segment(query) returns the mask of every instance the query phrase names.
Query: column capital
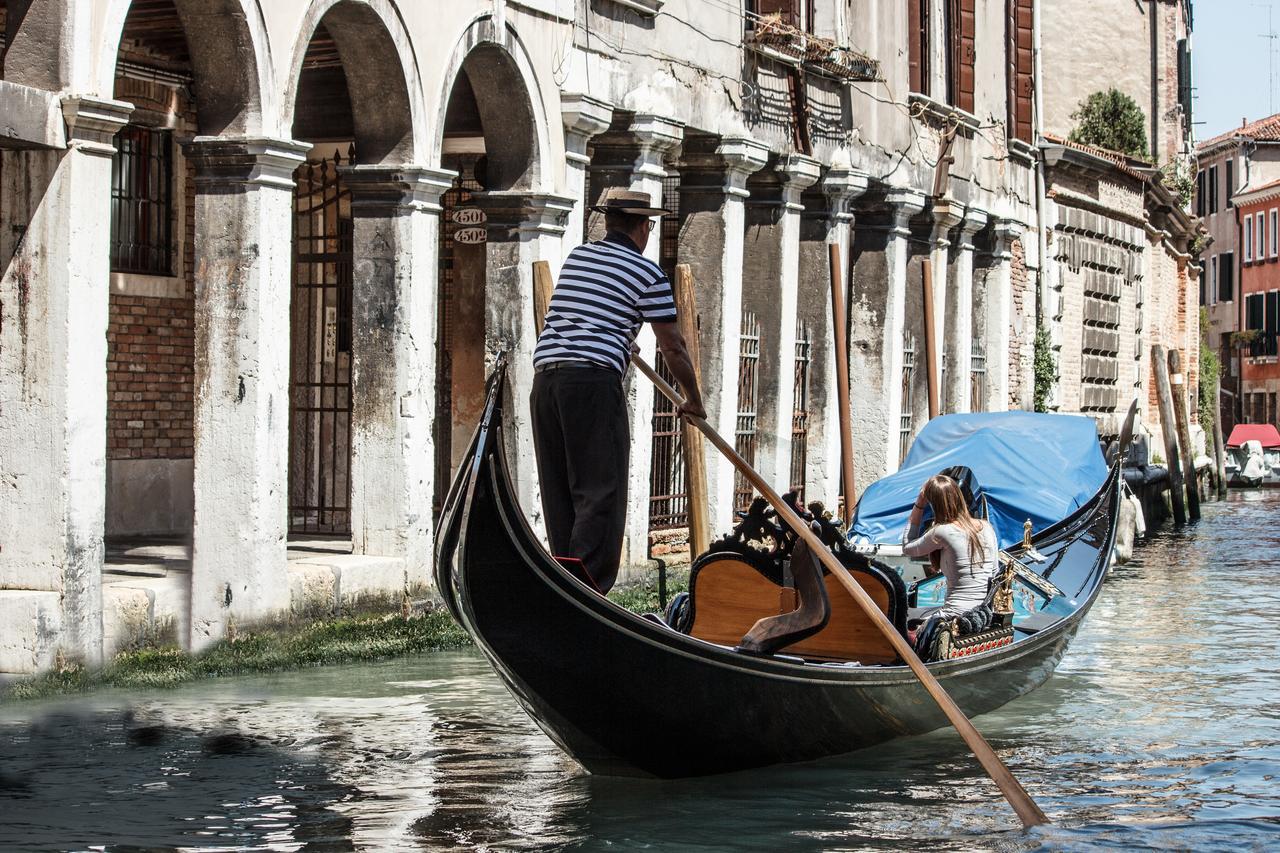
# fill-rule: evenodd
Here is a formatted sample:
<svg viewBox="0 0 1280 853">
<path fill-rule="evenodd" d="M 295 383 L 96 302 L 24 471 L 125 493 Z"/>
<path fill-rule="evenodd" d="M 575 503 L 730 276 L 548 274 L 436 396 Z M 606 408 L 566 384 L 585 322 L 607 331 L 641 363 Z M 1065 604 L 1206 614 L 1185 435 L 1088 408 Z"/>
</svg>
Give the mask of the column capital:
<svg viewBox="0 0 1280 853">
<path fill-rule="evenodd" d="M 988 212 L 978 207 L 971 206 L 966 209 L 960 225 L 958 248 L 963 251 L 970 251 L 974 250 L 973 239 L 974 235 L 985 226 L 989 218 Z"/>
<path fill-rule="evenodd" d="M 114 138 L 117 132 L 126 125 L 134 109 L 132 104 L 118 100 L 95 98 L 90 96 L 70 95 L 62 98 L 61 108 L 66 127 L 66 138 L 69 147 L 74 147 L 86 153 L 110 157 L 115 153 Z"/>
<path fill-rule="evenodd" d="M 591 138 L 607 130 L 612 120 L 613 106 L 605 101 L 580 93 L 567 93 L 561 95 L 561 113 L 565 136 L 566 159 L 583 164 L 589 163 L 586 153 L 586 147 Z"/>
<path fill-rule="evenodd" d="M 627 130 L 638 142 L 638 151 L 634 168 L 634 175 L 656 178 L 660 180 L 666 176 L 664 161 L 667 154 L 678 149 L 683 141 L 684 133 L 684 123 L 650 114 L 636 114 Z"/>
<path fill-rule="evenodd" d="M 416 211 L 439 213 L 442 209 L 439 199 L 452 185 L 457 173 L 450 170 L 411 166 L 354 165 L 339 168 L 345 184 L 351 192 L 353 209 L 368 213 L 393 213 Z"/>
<path fill-rule="evenodd" d="M 715 151 L 723 166 L 724 182 L 723 188 L 727 194 L 742 197 L 750 196 L 745 186 L 748 177 L 763 168 L 769 160 L 769 150 L 766 145 L 746 137 L 723 138 Z"/>
<path fill-rule="evenodd" d="M 501 239 L 510 239 L 523 235 L 544 234 L 558 236 L 565 233 L 569 216 L 576 200 L 571 197 L 552 194 L 514 191 L 475 193 L 471 203 L 485 212 L 490 236 Z"/>
<path fill-rule="evenodd" d="M 1003 218 L 995 218 L 992 224 L 995 246 L 994 254 L 1003 261 L 1011 258 L 1011 251 L 1012 243 L 1020 237 L 1026 230 L 1024 224 L 1016 220 Z"/>
<path fill-rule="evenodd" d="M 256 186 L 292 190 L 294 186 L 293 172 L 303 161 L 312 144 L 293 140 L 258 137 L 205 137 L 201 136 L 184 144 L 184 153 L 195 169 L 195 184 L 206 192 L 228 192 L 251 186 Z"/>
<path fill-rule="evenodd" d="M 941 199 L 935 201 L 931 209 L 931 214 L 933 221 L 933 229 L 931 241 L 936 248 L 946 248 L 950 246 L 950 231 L 963 221 L 965 207 L 953 200 Z"/>
<path fill-rule="evenodd" d="M 907 188 L 891 188 L 886 194 L 885 199 L 891 210 L 892 224 L 891 233 L 901 236 L 910 236 L 909 219 L 923 211 L 926 201 L 926 195 L 919 191 Z"/>
<path fill-rule="evenodd" d="M 793 153 L 779 159 L 777 166 L 777 171 L 781 180 L 782 198 L 785 209 L 794 212 L 803 211 L 804 207 L 800 200 L 803 190 L 815 184 L 821 175 L 822 169 L 821 161 L 805 155 Z"/>
<path fill-rule="evenodd" d="M 869 184 L 869 175 L 851 168 L 832 167 L 821 180 L 821 188 L 827 199 L 831 218 L 837 221 L 852 221 L 853 215 L 850 209 L 850 203 L 867 191 Z"/>
</svg>

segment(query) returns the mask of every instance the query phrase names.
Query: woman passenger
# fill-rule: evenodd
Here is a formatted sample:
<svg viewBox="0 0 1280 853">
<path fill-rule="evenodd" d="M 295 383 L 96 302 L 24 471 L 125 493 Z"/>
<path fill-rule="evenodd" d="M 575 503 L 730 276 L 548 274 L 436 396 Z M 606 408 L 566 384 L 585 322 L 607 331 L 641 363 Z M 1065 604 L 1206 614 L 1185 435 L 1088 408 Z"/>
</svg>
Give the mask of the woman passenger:
<svg viewBox="0 0 1280 853">
<path fill-rule="evenodd" d="M 998 543 L 994 529 L 989 522 L 971 516 L 962 491 L 956 481 L 946 475 L 936 475 L 925 482 L 916 500 L 908 525 L 908 532 L 919 528 L 926 505 L 932 508 L 935 523 L 929 530 L 913 541 L 904 542 L 904 553 L 911 557 L 940 556 L 934 563 L 946 577 L 947 591 L 944 605 L 922 613 L 919 618 L 926 619 L 931 616 L 956 616 L 984 603 L 988 593 L 988 583 L 998 565 Z"/>
</svg>

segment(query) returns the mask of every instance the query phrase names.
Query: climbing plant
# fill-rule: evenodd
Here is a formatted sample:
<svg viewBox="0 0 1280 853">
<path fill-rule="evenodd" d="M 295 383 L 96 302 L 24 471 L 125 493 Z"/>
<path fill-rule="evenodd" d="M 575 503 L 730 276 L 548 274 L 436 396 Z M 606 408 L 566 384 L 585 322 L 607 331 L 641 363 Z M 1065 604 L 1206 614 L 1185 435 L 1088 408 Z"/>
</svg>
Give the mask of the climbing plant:
<svg viewBox="0 0 1280 853">
<path fill-rule="evenodd" d="M 1218 412 L 1217 390 L 1221 367 L 1219 357 L 1204 337 L 1209 327 L 1208 314 L 1206 309 L 1200 308 L 1200 326 L 1201 332 L 1199 362 L 1198 406 L 1199 423 L 1207 434 L 1211 434 Z"/>
<path fill-rule="evenodd" d="M 1043 326 L 1038 326 L 1034 340 L 1033 372 L 1034 376 L 1034 407 L 1036 412 L 1046 412 L 1048 400 L 1054 385 L 1058 378 L 1057 369 L 1053 354 L 1048 330 Z"/>
<path fill-rule="evenodd" d="M 1082 101 L 1071 117 L 1076 124 L 1069 137 L 1072 141 L 1094 146 L 1144 159 L 1148 157 L 1147 139 L 1144 113 L 1132 97 L 1114 88 L 1103 91 L 1095 92 Z"/>
</svg>

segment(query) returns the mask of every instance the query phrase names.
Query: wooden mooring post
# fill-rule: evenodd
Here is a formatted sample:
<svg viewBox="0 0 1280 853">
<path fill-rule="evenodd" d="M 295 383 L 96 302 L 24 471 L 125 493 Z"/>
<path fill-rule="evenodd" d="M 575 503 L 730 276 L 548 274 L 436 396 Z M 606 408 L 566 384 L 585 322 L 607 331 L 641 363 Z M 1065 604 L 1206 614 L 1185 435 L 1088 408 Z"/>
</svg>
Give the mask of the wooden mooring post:
<svg viewBox="0 0 1280 853">
<path fill-rule="evenodd" d="M 847 339 L 848 316 L 846 312 L 840 246 L 834 243 L 829 245 L 829 262 L 833 332 L 836 366 L 837 398 L 840 438 L 843 502 L 842 519 L 847 527 L 851 523 L 857 499 L 853 453 L 849 377 L 849 355 Z"/>
<path fill-rule="evenodd" d="M 710 512 L 704 439 L 702 433 L 685 419 L 681 417 L 682 443 L 687 485 L 687 501 L 689 524 L 689 542 L 692 560 L 708 551 L 711 543 Z M 675 270 L 675 295 L 678 327 L 684 339 L 697 381 L 701 384 L 700 342 L 698 328 L 698 316 L 694 286 L 690 265 L 678 264 Z"/>
<path fill-rule="evenodd" d="M 1187 520 L 1183 492 L 1183 478 L 1179 461 L 1177 430 L 1166 354 L 1163 346 L 1154 344 L 1151 351 L 1153 372 L 1156 380 L 1157 396 L 1168 471 L 1170 496 L 1175 523 L 1180 526 L 1185 525 Z"/>
<path fill-rule="evenodd" d="M 1169 380 L 1178 433 L 1186 491 L 1188 515 L 1189 521 L 1198 521 L 1200 517 L 1200 494 L 1198 484 L 1198 476 L 1195 465 L 1195 456 L 1190 431 L 1188 389 L 1181 365 L 1181 355 L 1179 349 L 1173 348 L 1168 352 Z"/>
<path fill-rule="evenodd" d="M 1213 433 L 1217 494 L 1218 499 L 1225 499 L 1227 494 L 1225 444 L 1222 428 L 1222 403 L 1221 376 L 1215 378 L 1214 396 L 1215 403 L 1214 418 L 1214 435 Z"/>
<path fill-rule="evenodd" d="M 940 379 L 938 371 L 938 343 L 935 339 L 934 313 L 935 311 L 932 275 L 932 261 L 926 258 L 923 262 L 923 298 L 925 350 L 926 361 L 929 419 L 937 418 L 940 413 L 939 389 Z"/>
</svg>

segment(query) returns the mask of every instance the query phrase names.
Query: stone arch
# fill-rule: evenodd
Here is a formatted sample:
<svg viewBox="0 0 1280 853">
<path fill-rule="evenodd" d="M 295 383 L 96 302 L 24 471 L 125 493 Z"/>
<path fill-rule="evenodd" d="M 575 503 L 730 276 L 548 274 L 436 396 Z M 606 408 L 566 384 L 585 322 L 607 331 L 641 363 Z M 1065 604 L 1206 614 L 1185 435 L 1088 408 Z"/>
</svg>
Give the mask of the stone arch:
<svg viewBox="0 0 1280 853">
<path fill-rule="evenodd" d="M 395 6 L 387 0 L 314 0 L 304 17 L 291 59 L 289 84 L 284 94 L 282 127 L 286 133 L 293 126 L 304 59 L 317 27 L 323 23 L 334 41 L 344 69 L 351 101 L 357 160 L 363 164 L 400 164 L 418 162 L 417 130 L 424 112 L 417 62 L 405 24 Z"/>
<path fill-rule="evenodd" d="M 491 16 L 485 15 L 473 20 L 458 41 L 444 74 L 445 83 L 438 102 L 437 131 L 433 137 L 433 162 L 439 162 L 442 153 L 445 129 L 452 94 L 463 73 L 470 81 L 486 138 L 501 139 L 504 145 L 487 150 L 488 170 L 486 190 L 540 190 L 550 180 L 548 123 L 544 103 L 534 67 L 523 44 L 511 27 L 500 30 Z"/>
<path fill-rule="evenodd" d="M 254 135 L 263 133 L 262 116 L 270 110 L 270 104 L 264 102 L 273 90 L 269 43 L 258 0 L 173 0 L 183 30 L 188 36 L 200 134 L 208 136 Z M 101 52 L 88 85 L 103 96 L 110 97 L 114 89 L 118 47 L 133 0 L 111 0 L 101 32 Z"/>
</svg>

